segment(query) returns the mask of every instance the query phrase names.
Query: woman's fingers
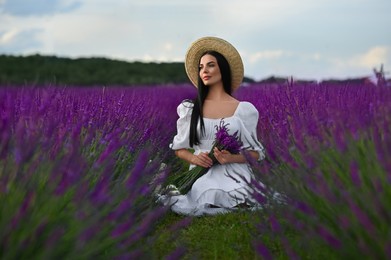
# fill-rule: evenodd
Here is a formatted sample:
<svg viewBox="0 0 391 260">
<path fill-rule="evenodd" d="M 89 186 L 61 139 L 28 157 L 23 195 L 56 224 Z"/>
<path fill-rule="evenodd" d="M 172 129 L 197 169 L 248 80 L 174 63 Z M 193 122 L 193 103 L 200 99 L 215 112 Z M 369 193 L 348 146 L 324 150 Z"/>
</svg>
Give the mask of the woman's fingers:
<svg viewBox="0 0 391 260">
<path fill-rule="evenodd" d="M 209 168 L 213 166 L 213 162 L 211 158 L 209 156 L 207 152 L 204 152 L 194 156 L 196 156 L 196 157 L 193 164 L 206 168 Z M 229 158 L 230 154 L 228 151 L 224 150 L 220 151 L 219 149 L 215 147 L 213 152 L 216 159 L 220 164 L 224 164 L 229 163 Z"/>
<path fill-rule="evenodd" d="M 208 168 L 212 166 L 213 165 L 213 161 L 212 160 L 208 155 L 208 153 L 201 153 L 195 156 L 197 157 L 195 164 L 201 166 L 205 168 Z"/>
<path fill-rule="evenodd" d="M 214 150 L 214 155 L 217 161 L 221 164 L 222 164 L 221 153 L 219 149 L 215 147 Z"/>
<path fill-rule="evenodd" d="M 208 166 L 209 167 L 211 167 L 213 165 L 213 161 L 212 160 L 209 156 L 208 153 L 202 153 L 200 154 L 203 160 Z"/>
<path fill-rule="evenodd" d="M 219 149 L 215 147 L 214 150 L 214 155 L 217 161 L 221 164 L 229 163 L 228 162 L 228 156 L 230 153 L 228 151 L 224 150 L 220 151 Z"/>
</svg>

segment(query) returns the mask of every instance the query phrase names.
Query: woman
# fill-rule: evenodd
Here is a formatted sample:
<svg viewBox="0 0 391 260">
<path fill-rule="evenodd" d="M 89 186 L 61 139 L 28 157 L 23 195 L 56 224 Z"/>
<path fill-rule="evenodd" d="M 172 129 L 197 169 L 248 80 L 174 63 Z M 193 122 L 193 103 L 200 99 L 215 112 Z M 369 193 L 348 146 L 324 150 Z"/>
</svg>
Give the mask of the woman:
<svg viewBox="0 0 391 260">
<path fill-rule="evenodd" d="M 241 85 L 243 77 L 243 64 L 240 56 L 236 49 L 229 43 L 222 39 L 214 37 L 204 37 L 194 42 L 188 50 L 185 60 L 185 66 L 187 74 L 192 83 L 198 88 L 198 97 L 193 101 L 184 100 L 178 107 L 177 111 L 179 118 L 177 122 L 177 134 L 170 146 L 178 157 L 190 163 L 190 167 L 201 166 L 208 169 L 207 173 L 198 179 L 187 194 L 174 196 L 165 195 L 160 198 L 164 204 L 169 205 L 174 212 L 187 215 L 197 215 L 223 213 L 228 212 L 239 207 L 250 207 L 256 205 L 251 196 L 252 189 L 248 184 L 252 178 L 252 172 L 247 162 L 248 155 L 257 160 L 262 160 L 264 156 L 264 149 L 258 141 L 256 131 L 258 120 L 258 111 L 251 103 L 238 101 L 230 94 Z M 213 165 L 212 159 L 208 155 L 213 145 L 217 126 L 223 121 L 227 125 L 230 135 L 237 131 L 245 149 L 249 153 L 232 154 L 226 150 L 220 151 L 214 148 L 214 154 L 219 164 Z M 195 149 L 193 153 L 188 149 Z"/>
</svg>

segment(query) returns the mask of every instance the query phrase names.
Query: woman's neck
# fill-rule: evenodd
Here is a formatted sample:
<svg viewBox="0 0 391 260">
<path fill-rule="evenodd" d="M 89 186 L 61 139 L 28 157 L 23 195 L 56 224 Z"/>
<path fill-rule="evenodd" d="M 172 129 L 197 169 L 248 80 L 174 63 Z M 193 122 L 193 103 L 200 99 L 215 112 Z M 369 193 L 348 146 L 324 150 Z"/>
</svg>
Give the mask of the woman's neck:
<svg viewBox="0 0 391 260">
<path fill-rule="evenodd" d="M 226 101 L 231 99 L 232 97 L 228 94 L 225 91 L 222 86 L 216 85 L 212 86 L 210 86 L 208 94 L 206 98 L 206 100 L 221 101 Z"/>
</svg>

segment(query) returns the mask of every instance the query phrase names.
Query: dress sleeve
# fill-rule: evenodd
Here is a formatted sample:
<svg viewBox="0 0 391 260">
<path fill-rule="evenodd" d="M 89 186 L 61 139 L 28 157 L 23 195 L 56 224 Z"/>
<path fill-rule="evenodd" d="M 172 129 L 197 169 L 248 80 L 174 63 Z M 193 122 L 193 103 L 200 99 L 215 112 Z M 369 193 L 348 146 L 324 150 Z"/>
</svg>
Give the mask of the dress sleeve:
<svg viewBox="0 0 391 260">
<path fill-rule="evenodd" d="M 187 101 L 183 101 L 177 108 L 177 113 L 179 117 L 177 121 L 177 133 L 174 137 L 172 143 L 168 146 L 172 149 L 174 150 L 185 149 L 183 148 L 188 149 L 190 148 L 189 144 L 190 124 L 191 116 L 193 105 L 193 103 Z"/>
<path fill-rule="evenodd" d="M 257 135 L 257 128 L 259 116 L 259 112 L 254 105 L 248 102 L 243 102 L 242 108 L 240 113 L 240 117 L 243 123 L 244 128 L 241 135 L 241 139 L 243 143 L 243 148 L 247 150 L 252 150 L 258 152 L 259 156 L 259 162 L 265 158 L 265 150 L 263 146 L 259 141 Z"/>
</svg>

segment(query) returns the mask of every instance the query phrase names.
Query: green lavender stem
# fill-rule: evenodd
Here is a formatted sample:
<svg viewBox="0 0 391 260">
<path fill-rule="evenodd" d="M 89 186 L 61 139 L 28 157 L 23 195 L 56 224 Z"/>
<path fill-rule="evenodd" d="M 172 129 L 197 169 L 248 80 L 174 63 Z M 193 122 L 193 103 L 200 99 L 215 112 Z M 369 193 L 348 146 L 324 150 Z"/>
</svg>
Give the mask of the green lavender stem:
<svg viewBox="0 0 391 260">
<path fill-rule="evenodd" d="M 195 167 L 186 172 L 181 174 L 178 176 L 174 176 L 174 178 L 169 179 L 169 184 L 175 185 L 182 195 L 188 193 L 195 181 L 206 173 L 209 169 L 210 168 L 206 168 L 199 166 L 195 166 Z M 218 162 L 215 157 L 213 151 L 214 147 L 217 147 L 214 145 L 208 155 L 212 160 L 214 165 Z"/>
</svg>

